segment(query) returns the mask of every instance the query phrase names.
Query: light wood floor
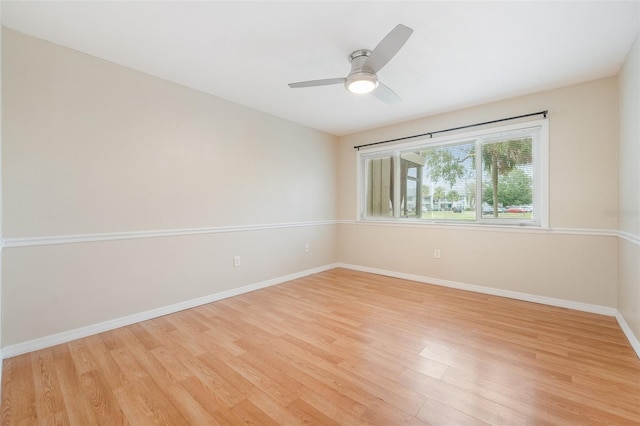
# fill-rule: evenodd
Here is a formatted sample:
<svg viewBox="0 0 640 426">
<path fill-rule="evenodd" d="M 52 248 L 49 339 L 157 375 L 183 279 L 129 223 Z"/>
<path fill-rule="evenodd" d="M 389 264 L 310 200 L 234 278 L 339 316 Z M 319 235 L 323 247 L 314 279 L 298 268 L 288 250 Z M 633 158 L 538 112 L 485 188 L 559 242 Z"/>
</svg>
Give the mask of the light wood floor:
<svg viewBox="0 0 640 426">
<path fill-rule="evenodd" d="M 6 360 L 2 382 L 2 425 L 69 424 L 139 425 L 320 424 L 382 425 L 417 424 L 452 425 L 640 424 L 640 362 L 613 318 L 433 286 L 341 269 L 334 270 Z"/>
</svg>

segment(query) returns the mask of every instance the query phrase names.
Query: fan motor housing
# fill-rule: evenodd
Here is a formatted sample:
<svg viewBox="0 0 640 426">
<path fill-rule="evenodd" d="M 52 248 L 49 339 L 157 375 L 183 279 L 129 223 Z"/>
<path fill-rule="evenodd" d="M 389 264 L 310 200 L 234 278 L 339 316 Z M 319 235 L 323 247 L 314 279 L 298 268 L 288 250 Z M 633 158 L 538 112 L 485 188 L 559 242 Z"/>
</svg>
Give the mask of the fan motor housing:
<svg viewBox="0 0 640 426">
<path fill-rule="evenodd" d="M 361 49 L 353 52 L 349 57 L 351 64 L 351 70 L 345 81 L 345 86 L 351 93 L 361 94 L 368 93 L 374 90 L 378 87 L 378 79 L 376 74 L 365 66 L 366 61 L 372 52 L 366 49 Z"/>
<path fill-rule="evenodd" d="M 372 73 L 372 70 L 365 70 L 364 64 L 369 57 L 373 51 L 366 49 L 360 49 L 353 52 L 349 55 L 349 60 L 351 64 L 351 73 L 359 71 L 368 71 Z"/>
</svg>

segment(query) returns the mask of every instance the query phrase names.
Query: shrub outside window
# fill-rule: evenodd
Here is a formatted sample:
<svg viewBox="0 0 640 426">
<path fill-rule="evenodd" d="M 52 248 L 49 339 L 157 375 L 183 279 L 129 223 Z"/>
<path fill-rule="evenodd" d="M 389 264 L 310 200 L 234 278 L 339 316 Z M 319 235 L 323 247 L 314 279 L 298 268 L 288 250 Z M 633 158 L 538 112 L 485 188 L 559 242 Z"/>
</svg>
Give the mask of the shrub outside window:
<svg viewBox="0 0 640 426">
<path fill-rule="evenodd" d="M 359 220 L 369 220 L 488 224 L 548 227 L 548 120 L 531 122 L 452 136 L 415 141 L 390 147 L 358 151 L 360 181 L 359 186 Z"/>
</svg>

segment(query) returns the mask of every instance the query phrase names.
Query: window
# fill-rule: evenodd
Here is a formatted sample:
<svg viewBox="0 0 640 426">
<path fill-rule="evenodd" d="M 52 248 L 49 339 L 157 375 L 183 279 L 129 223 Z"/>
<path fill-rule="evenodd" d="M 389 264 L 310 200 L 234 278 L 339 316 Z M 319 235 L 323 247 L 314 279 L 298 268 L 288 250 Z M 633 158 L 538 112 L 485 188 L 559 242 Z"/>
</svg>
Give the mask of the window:
<svg viewBox="0 0 640 426">
<path fill-rule="evenodd" d="M 360 220 L 422 221 L 450 223 L 480 223 L 487 224 L 548 226 L 547 200 L 548 196 L 548 129 L 547 120 L 532 122 L 453 136 L 416 141 L 395 146 L 358 152 L 360 175 Z"/>
</svg>

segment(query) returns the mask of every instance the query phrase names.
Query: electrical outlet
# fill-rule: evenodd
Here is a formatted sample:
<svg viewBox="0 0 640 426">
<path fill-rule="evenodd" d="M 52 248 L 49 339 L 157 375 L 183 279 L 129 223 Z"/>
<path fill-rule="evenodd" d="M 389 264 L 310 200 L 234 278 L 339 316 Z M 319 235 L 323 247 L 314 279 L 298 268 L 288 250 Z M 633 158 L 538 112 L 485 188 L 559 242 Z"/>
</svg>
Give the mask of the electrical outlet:
<svg viewBox="0 0 640 426">
<path fill-rule="evenodd" d="M 310 250 L 310 245 L 308 244 L 306 244 L 304 248 L 305 252 L 309 252 Z"/>
<path fill-rule="evenodd" d="M 233 259 L 233 266 L 235 267 L 239 267 L 241 263 L 240 262 L 240 256 L 234 256 Z"/>
<path fill-rule="evenodd" d="M 439 259 L 441 258 L 441 253 L 440 249 L 434 249 L 434 258 Z"/>
</svg>

